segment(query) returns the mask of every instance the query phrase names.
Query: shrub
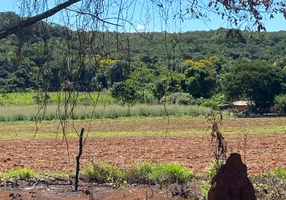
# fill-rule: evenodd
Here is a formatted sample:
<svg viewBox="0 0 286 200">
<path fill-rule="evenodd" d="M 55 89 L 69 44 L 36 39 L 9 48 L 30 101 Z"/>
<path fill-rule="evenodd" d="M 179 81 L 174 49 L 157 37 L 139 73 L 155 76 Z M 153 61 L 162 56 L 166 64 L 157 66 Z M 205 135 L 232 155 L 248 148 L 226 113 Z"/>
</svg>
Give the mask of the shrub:
<svg viewBox="0 0 286 200">
<path fill-rule="evenodd" d="M 286 113 L 286 94 L 280 94 L 276 96 L 275 95 L 274 102 L 274 106 L 275 108 L 280 110 L 284 113 Z"/>
<path fill-rule="evenodd" d="M 218 93 L 214 95 L 211 98 L 207 99 L 202 99 L 201 102 L 201 106 L 209 107 L 213 109 L 217 109 L 219 104 L 222 104 L 227 103 L 227 100 L 224 94 Z"/>
<path fill-rule="evenodd" d="M 167 97 L 161 97 L 163 98 L 159 101 L 161 102 L 165 102 L 165 100 L 167 104 L 171 104 L 186 105 L 200 105 L 200 103 L 201 99 L 196 99 L 191 95 L 188 93 L 178 92 L 176 93 L 172 93 L 166 96 Z"/>
<path fill-rule="evenodd" d="M 217 107 L 219 103 L 212 99 L 206 99 L 202 101 L 201 106 L 208 107 L 213 109 L 217 109 Z"/>
<path fill-rule="evenodd" d="M 152 91 L 148 90 L 144 90 L 144 92 L 140 91 L 138 91 L 138 95 L 139 97 L 138 102 L 141 104 L 157 104 L 158 102 L 154 95 Z"/>
</svg>

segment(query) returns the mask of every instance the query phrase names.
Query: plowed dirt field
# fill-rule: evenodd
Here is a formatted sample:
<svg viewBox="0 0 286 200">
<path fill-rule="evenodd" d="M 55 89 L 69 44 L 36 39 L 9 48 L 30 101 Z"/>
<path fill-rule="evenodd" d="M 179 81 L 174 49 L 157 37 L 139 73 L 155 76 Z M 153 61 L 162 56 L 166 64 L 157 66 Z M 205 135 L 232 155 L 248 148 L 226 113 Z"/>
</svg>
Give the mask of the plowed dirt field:
<svg viewBox="0 0 286 200">
<path fill-rule="evenodd" d="M 1 124 L 0 127 L 0 170 L 3 171 L 18 167 L 26 166 L 39 172 L 54 171 L 72 171 L 75 167 L 75 158 L 78 152 L 78 140 L 75 133 L 74 126 L 78 131 L 82 127 L 86 127 L 90 132 L 85 144 L 81 162 L 84 164 L 90 160 L 95 159 L 114 164 L 127 167 L 134 163 L 143 161 L 162 162 L 175 162 L 191 168 L 197 172 L 201 172 L 213 158 L 212 151 L 212 147 L 209 125 L 204 118 L 172 118 L 168 119 L 160 118 L 148 118 L 142 119 L 107 120 L 88 122 L 77 122 L 68 125 L 67 130 L 69 132 L 67 140 L 63 142 L 61 133 L 57 134 L 58 123 L 54 122 L 44 123 L 39 124 L 38 131 L 35 138 L 32 139 L 35 129 L 35 124 Z M 257 173 L 272 170 L 277 167 L 286 167 L 286 118 L 233 119 L 225 118 L 220 128 L 225 137 L 228 147 L 228 154 L 232 152 L 237 152 L 241 154 L 244 162 L 248 167 L 249 173 Z"/>
</svg>

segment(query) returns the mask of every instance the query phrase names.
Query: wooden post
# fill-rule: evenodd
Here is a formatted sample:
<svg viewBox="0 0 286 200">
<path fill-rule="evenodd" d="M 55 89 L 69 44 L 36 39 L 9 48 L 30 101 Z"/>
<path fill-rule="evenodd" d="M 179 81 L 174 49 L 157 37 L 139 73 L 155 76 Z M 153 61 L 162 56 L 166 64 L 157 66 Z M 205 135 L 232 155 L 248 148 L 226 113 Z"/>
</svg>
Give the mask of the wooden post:
<svg viewBox="0 0 286 200">
<path fill-rule="evenodd" d="M 78 183 L 79 179 L 80 163 L 80 158 L 82 154 L 83 142 L 83 137 L 84 129 L 83 127 L 79 136 L 79 152 L 77 157 L 76 158 L 76 169 L 75 184 L 75 191 L 78 191 Z"/>
</svg>

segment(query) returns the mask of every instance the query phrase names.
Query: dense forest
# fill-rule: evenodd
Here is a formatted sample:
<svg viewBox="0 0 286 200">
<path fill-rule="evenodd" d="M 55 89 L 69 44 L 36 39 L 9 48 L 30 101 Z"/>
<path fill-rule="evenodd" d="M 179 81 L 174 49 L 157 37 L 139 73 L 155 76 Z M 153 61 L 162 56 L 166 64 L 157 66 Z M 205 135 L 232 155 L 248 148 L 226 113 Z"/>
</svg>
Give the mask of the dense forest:
<svg viewBox="0 0 286 200">
<path fill-rule="evenodd" d="M 103 32 L 92 30 L 73 31 L 63 26 L 52 23 L 40 22 L 0 41 L 0 87 L 1 93 L 22 92 L 35 90 L 40 91 L 99 91 L 108 90 L 117 101 L 123 104 L 146 103 L 168 101 L 172 103 L 191 104 L 215 106 L 219 103 L 225 103 L 229 101 L 244 99 L 254 101 L 257 107 L 263 110 L 275 103 L 280 104 L 286 101 L 284 96 L 286 79 L 286 31 L 274 32 L 254 32 L 223 28 L 216 30 L 179 33 L 155 32 L 124 33 L 118 32 Z M 0 13 L 0 30 L 3 30 L 19 21 L 21 17 L 11 12 Z"/>
</svg>

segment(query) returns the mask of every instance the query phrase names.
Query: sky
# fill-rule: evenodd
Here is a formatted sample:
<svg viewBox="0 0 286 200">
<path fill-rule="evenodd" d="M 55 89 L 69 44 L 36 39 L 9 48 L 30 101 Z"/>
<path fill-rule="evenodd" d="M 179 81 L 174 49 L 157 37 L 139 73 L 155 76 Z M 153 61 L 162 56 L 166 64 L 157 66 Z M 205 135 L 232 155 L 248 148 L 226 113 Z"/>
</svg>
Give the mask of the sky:
<svg viewBox="0 0 286 200">
<path fill-rule="evenodd" d="M 128 9 L 122 11 L 122 15 L 118 15 L 117 5 L 110 5 L 115 9 L 106 11 L 105 12 L 104 20 L 114 23 L 118 23 L 124 26 L 116 27 L 112 25 L 106 25 L 106 24 L 101 27 L 102 30 L 115 31 L 132 32 L 136 31 L 141 32 L 163 31 L 172 32 L 181 32 L 203 30 L 215 30 L 222 27 L 225 28 L 237 28 L 225 21 L 215 14 L 207 13 L 208 19 L 204 18 L 198 20 L 184 19 L 184 21 L 178 19 L 174 20 L 172 19 L 176 11 L 172 10 L 174 6 L 167 8 L 168 14 L 165 11 L 163 12 L 156 6 L 151 1 L 141 0 L 132 0 L 130 4 Z M 264 23 L 266 27 L 267 31 L 275 31 L 286 30 L 286 21 L 282 15 L 275 15 L 273 19 L 265 21 Z M 17 1 L 19 4 L 19 0 L 1 0 L 0 12 L 11 11 L 19 13 L 19 6 L 17 6 Z M 53 17 L 48 19 L 48 21 L 57 23 L 62 24 L 67 18 L 63 15 L 57 15 Z M 126 21 L 122 21 L 114 20 L 118 16 L 128 20 Z M 80 8 L 83 4 L 78 4 L 72 8 Z M 245 24 L 241 24 L 238 28 L 244 29 Z M 251 25 L 253 24 L 248 24 L 250 28 L 256 29 Z M 49 4 L 49 8 L 53 7 L 53 4 Z M 157 2 L 162 2 L 162 0 L 157 0 Z M 71 21 L 76 20 L 71 17 Z M 128 22 L 127 21 L 131 21 L 132 25 Z M 177 8 L 180 7 L 178 3 Z"/>
</svg>

